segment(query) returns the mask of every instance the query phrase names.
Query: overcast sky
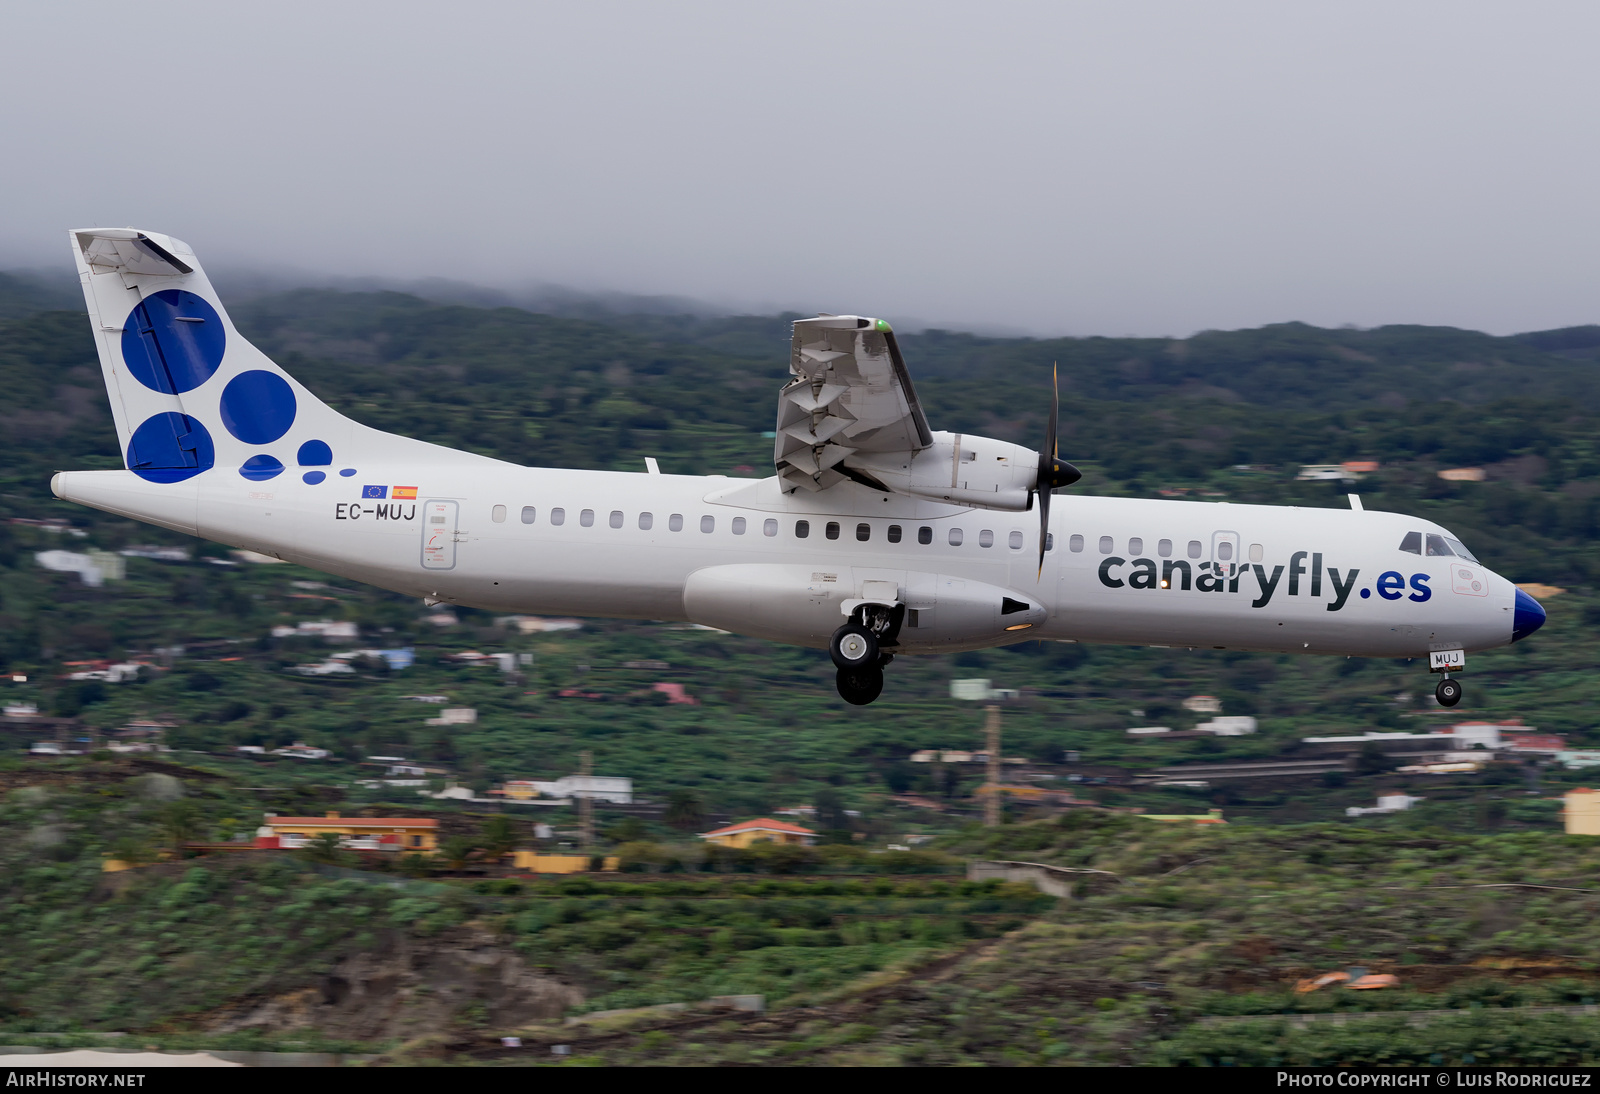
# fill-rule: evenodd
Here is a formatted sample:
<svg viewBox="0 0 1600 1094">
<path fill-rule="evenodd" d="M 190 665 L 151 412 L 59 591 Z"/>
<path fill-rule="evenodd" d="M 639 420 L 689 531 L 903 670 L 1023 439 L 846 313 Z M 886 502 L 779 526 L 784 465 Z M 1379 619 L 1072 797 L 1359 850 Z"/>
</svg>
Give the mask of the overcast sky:
<svg viewBox="0 0 1600 1094">
<path fill-rule="evenodd" d="M 947 326 L 1081 334 L 1173 334 L 1296 319 L 1324 325 L 1417 322 L 1508 332 L 1600 321 L 1599 6 L 1592 3 L 1221 3 L 820 3 L 372 3 L 117 3 L 6 4 L 1 11 L 0 267 L 70 265 L 63 230 L 78 225 L 135 225 L 184 238 L 209 265 L 407 278 L 441 276 L 510 288 L 535 283 L 693 297 L 733 307 L 856 312 Z"/>
</svg>

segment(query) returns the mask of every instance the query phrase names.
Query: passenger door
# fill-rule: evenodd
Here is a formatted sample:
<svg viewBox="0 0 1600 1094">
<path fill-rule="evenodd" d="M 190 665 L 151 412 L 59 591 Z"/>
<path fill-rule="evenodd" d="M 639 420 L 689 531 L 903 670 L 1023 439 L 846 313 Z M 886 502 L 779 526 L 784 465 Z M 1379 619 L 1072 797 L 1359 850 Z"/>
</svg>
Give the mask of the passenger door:
<svg viewBox="0 0 1600 1094">
<path fill-rule="evenodd" d="M 456 562 L 456 544 L 458 540 L 458 523 L 459 505 L 456 501 L 440 500 L 431 500 L 424 503 L 423 510 L 421 564 L 425 570 L 445 571 L 454 569 Z"/>
</svg>

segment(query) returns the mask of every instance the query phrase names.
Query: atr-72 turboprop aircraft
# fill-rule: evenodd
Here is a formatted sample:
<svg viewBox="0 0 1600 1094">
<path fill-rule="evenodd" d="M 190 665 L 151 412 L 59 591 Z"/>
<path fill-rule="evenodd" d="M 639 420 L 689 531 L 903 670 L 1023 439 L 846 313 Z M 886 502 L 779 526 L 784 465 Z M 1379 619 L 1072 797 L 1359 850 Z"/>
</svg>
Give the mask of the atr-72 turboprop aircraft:
<svg viewBox="0 0 1600 1094">
<path fill-rule="evenodd" d="M 1446 528 L 1400 514 L 1343 510 L 1069 496 L 1051 517 L 1051 491 L 1080 477 L 1056 455 L 1054 409 L 1042 452 L 984 437 L 930 430 L 891 328 L 884 320 L 829 315 L 794 323 L 789 381 L 778 393 L 774 476 L 760 480 L 660 474 L 651 459 L 642 473 L 530 468 L 378 431 L 336 413 L 239 335 L 188 245 L 154 231 L 89 229 L 69 233 L 127 469 L 59 472 L 51 483 L 57 497 L 423 598 L 490 609 L 689 621 L 774 641 L 830 649 L 842 697 L 866 705 L 881 693 L 884 667 L 895 655 L 976 649 L 1035 639 L 1429 659 L 1442 705 L 1458 703 L 1465 652 L 1501 646 L 1534 632 L 1546 619 L 1537 601 L 1482 565 Z"/>
</svg>

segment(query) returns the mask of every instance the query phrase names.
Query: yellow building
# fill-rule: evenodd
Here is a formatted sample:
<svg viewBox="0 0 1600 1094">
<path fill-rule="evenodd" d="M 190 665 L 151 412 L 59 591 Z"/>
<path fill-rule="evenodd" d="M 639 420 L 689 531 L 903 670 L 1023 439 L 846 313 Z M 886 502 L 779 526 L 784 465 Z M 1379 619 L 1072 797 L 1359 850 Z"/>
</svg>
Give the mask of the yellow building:
<svg viewBox="0 0 1600 1094">
<path fill-rule="evenodd" d="M 303 847 L 323 834 L 332 833 L 341 835 L 343 846 L 358 850 L 380 850 L 429 855 L 437 851 L 439 822 L 433 818 L 365 817 L 342 818 L 338 812 L 329 812 L 323 817 L 284 817 L 267 813 L 264 824 L 257 834 L 257 846 L 288 848 Z"/>
<path fill-rule="evenodd" d="M 513 869 L 542 874 L 567 874 L 585 872 L 591 869 L 592 856 L 582 854 L 548 854 L 527 850 L 514 852 Z M 608 856 L 602 859 L 601 870 L 614 871 L 618 869 L 620 860 L 615 856 Z"/>
<path fill-rule="evenodd" d="M 540 791 L 536 783 L 531 780 L 510 780 L 503 783 L 498 793 L 509 800 L 520 801 L 528 801 L 541 797 Z"/>
<path fill-rule="evenodd" d="M 1221 809 L 1211 809 L 1205 814 L 1171 814 L 1167 815 L 1155 814 L 1137 814 L 1142 819 L 1148 819 L 1160 822 L 1175 823 L 1181 823 L 1186 822 L 1198 825 L 1226 825 Z"/>
<path fill-rule="evenodd" d="M 1600 791 L 1584 788 L 1577 788 L 1564 795 L 1564 810 L 1565 830 L 1567 834 L 1600 835 Z"/>
<path fill-rule="evenodd" d="M 815 842 L 816 833 L 800 826 L 768 818 L 758 818 L 700 834 L 700 838 L 722 846 L 744 848 L 756 843 L 767 842 L 790 844 L 811 845 Z"/>
</svg>

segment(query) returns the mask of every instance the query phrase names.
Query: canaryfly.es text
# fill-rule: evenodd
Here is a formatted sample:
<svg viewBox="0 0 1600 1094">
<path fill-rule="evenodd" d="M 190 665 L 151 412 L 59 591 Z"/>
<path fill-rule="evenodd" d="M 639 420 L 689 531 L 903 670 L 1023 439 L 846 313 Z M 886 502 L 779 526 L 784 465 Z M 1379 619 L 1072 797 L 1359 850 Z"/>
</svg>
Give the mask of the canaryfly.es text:
<svg viewBox="0 0 1600 1094">
<path fill-rule="evenodd" d="M 1296 551 L 1290 557 L 1289 563 L 1268 567 L 1261 564 L 1201 562 L 1193 566 L 1186 560 L 1141 558 L 1105 557 L 1098 567 L 1098 580 L 1107 588 L 1143 590 L 1192 590 L 1200 592 L 1239 593 L 1241 581 L 1247 579 L 1246 594 L 1253 588 L 1252 608 L 1264 608 L 1278 595 L 1323 598 L 1326 593 L 1328 611 L 1342 610 L 1356 588 L 1361 569 L 1352 567 L 1344 570 L 1324 564 L 1323 552 Z M 1430 574 L 1416 573 L 1407 577 L 1394 570 L 1381 574 L 1375 585 L 1379 598 L 1392 601 L 1404 597 L 1418 603 L 1431 599 Z M 1361 587 L 1361 598 L 1370 598 L 1372 590 Z"/>
</svg>

